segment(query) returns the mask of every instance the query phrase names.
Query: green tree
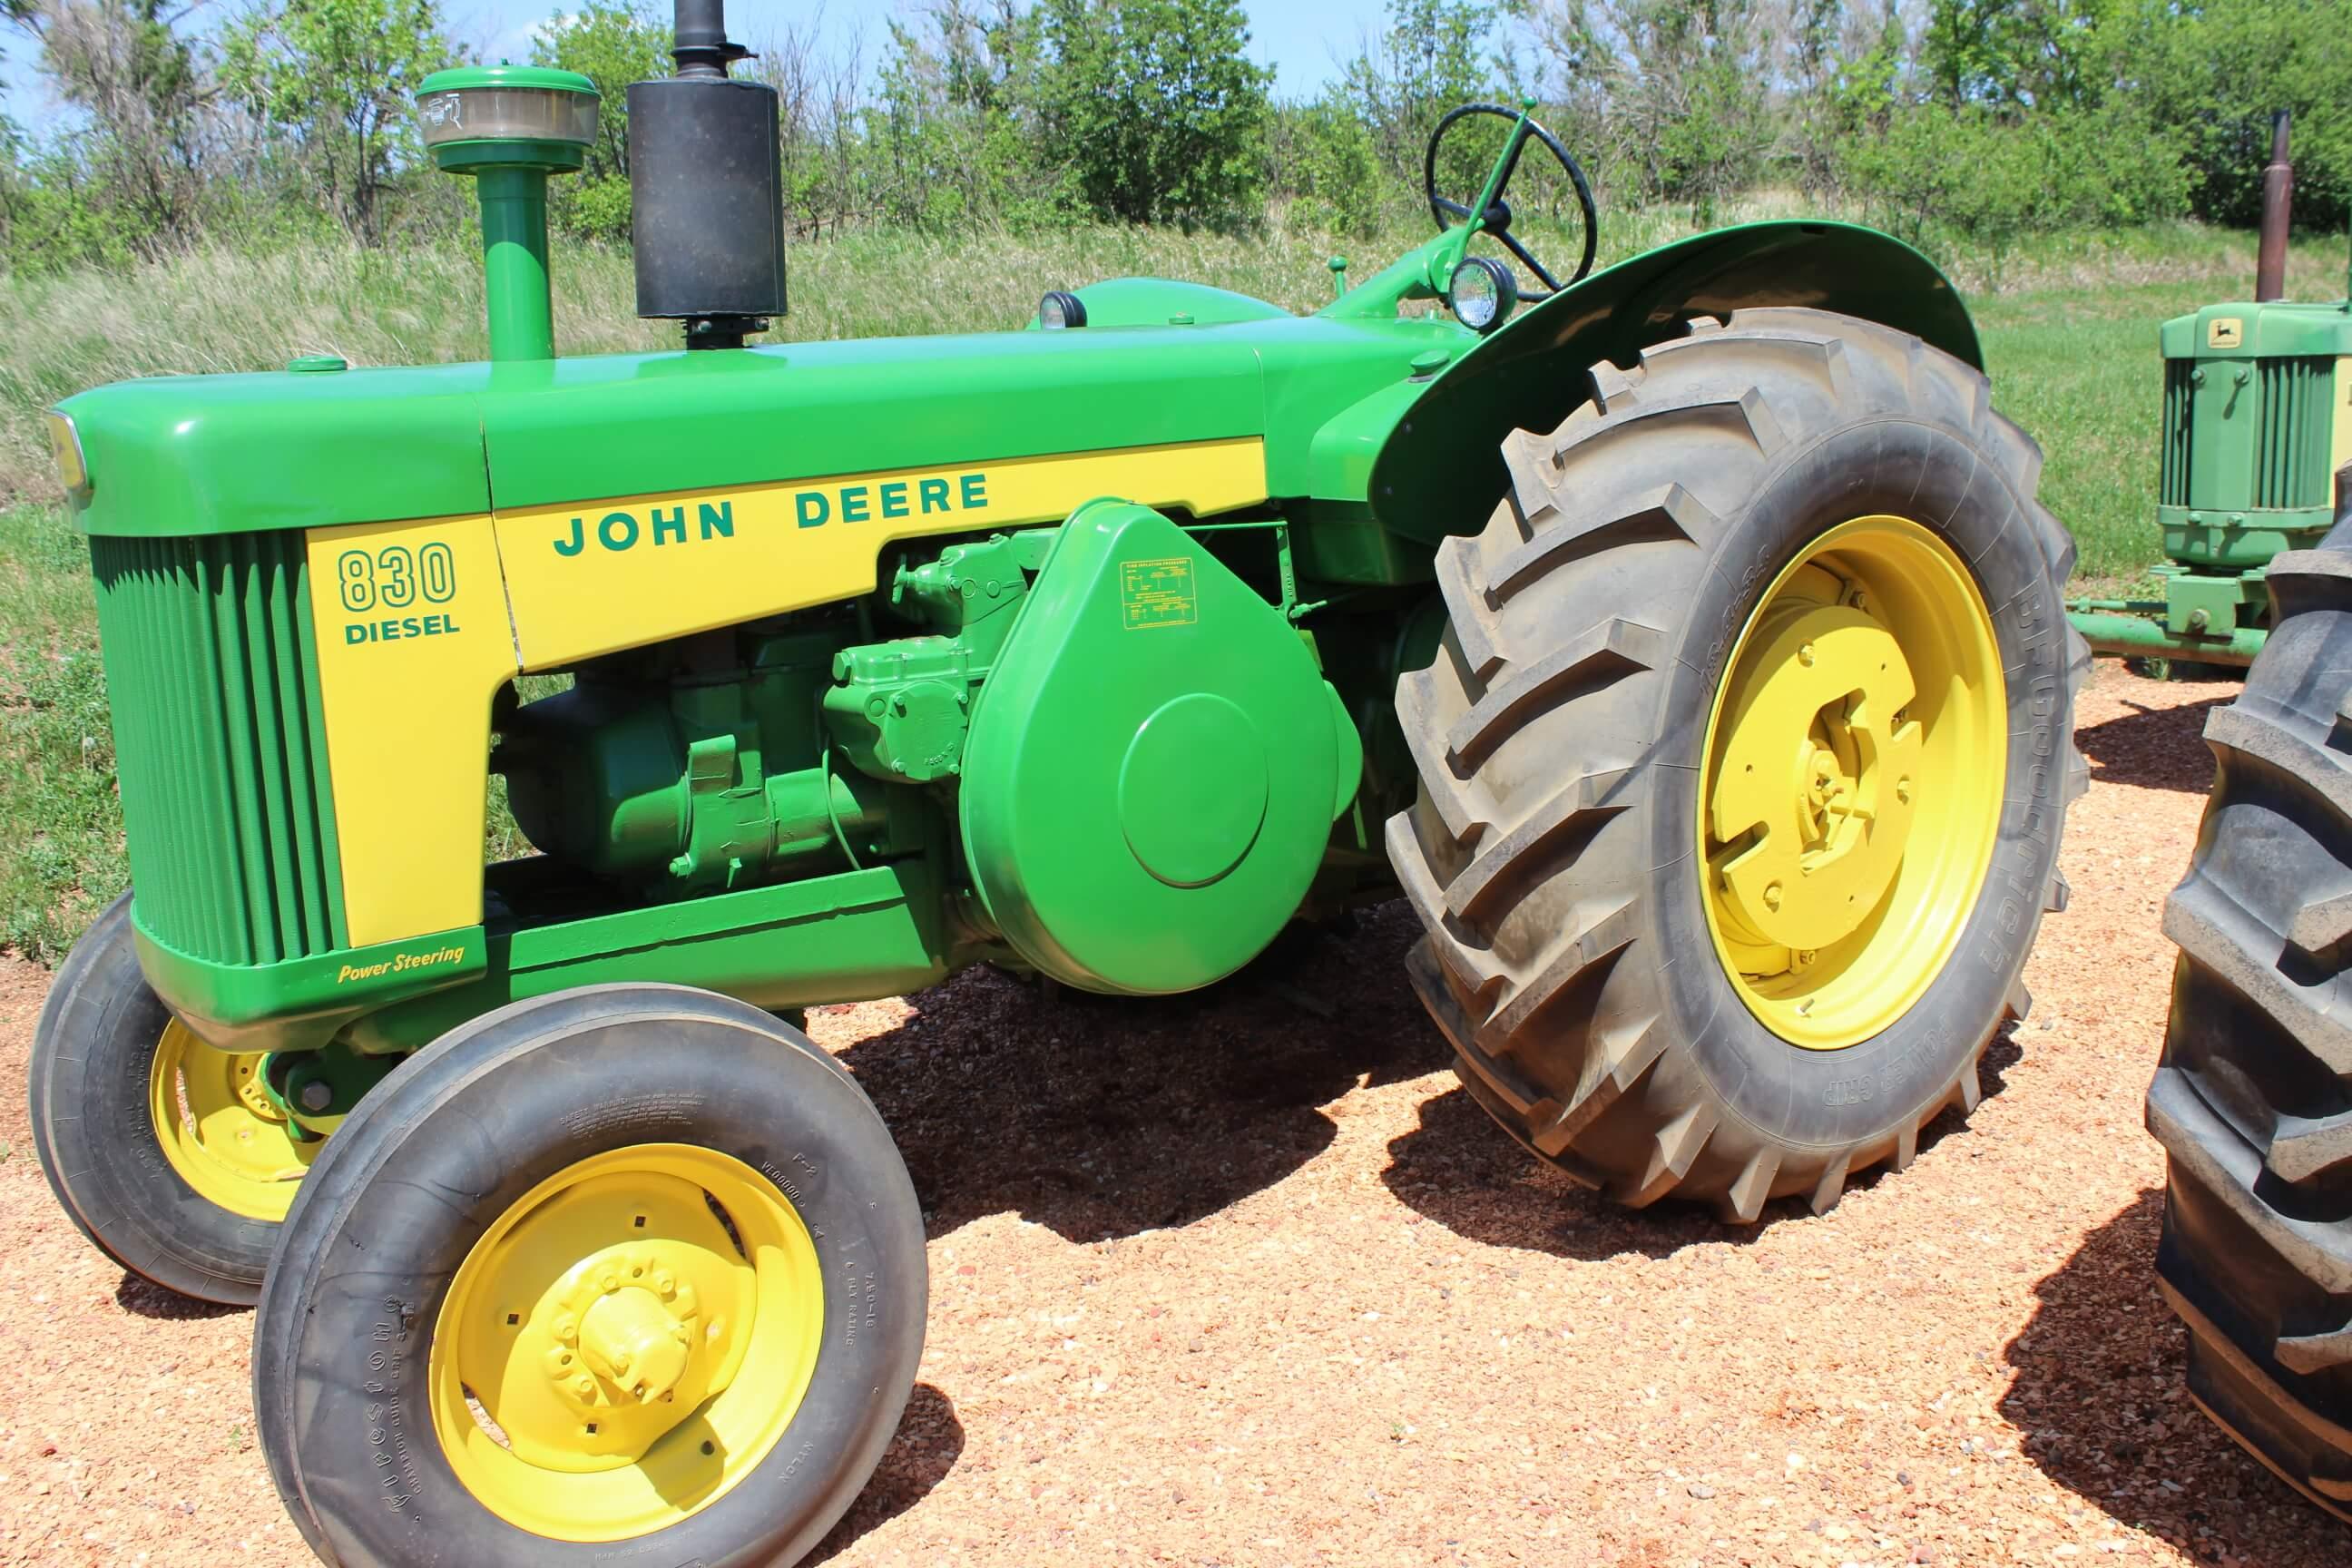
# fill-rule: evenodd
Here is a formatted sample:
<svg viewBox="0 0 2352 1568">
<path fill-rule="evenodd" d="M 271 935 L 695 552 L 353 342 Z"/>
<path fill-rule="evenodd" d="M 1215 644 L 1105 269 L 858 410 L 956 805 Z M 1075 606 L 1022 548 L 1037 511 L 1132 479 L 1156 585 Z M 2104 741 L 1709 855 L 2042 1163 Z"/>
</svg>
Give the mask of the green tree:
<svg viewBox="0 0 2352 1568">
<path fill-rule="evenodd" d="M 143 254 L 183 242 L 195 234 L 208 190 L 205 163 L 215 141 L 209 109 L 214 91 L 194 45 L 176 29 L 175 16 L 161 0 L 30 0 L 14 9 L 42 39 L 42 64 L 59 96 L 88 117 L 64 139 L 88 174 L 84 197 L 102 208 L 109 226 Z"/>
<path fill-rule="evenodd" d="M 1297 198 L 1299 216 L 1318 226 L 1347 236 L 1369 237 L 1378 233 L 1384 195 L 1392 189 L 1370 129 L 1346 100 L 1328 97 L 1311 103 L 1277 108 L 1271 125 L 1271 171 L 1274 187 Z"/>
<path fill-rule="evenodd" d="M 1248 28 L 1239 0 L 1045 0 L 1039 9 L 1044 55 L 1036 78 L 1038 125 L 1054 157 L 1065 163 L 1086 205 L 1099 216 L 1121 221 L 1227 224 L 1253 215 L 1262 196 L 1271 72 L 1248 59 Z"/>
<path fill-rule="evenodd" d="M 257 9 L 233 21 L 223 32 L 224 79 L 257 116 L 293 137 L 322 201 L 364 245 L 378 243 L 386 230 L 388 199 L 401 173 L 417 163 L 420 146 L 412 112 L 415 92 L 425 75 L 454 62 L 457 54 L 444 32 L 437 0 L 285 0 L 276 9 Z"/>
<path fill-rule="evenodd" d="M 2352 210 L 2352 52 L 2344 37 L 2347 17 L 2342 0 L 2141 0 L 2137 8 L 2111 30 L 2113 73 L 2189 169 L 2191 207 L 2200 217 L 2249 225 L 2259 216 L 2262 171 L 2268 161 L 2272 111 L 2292 110 L 2297 221 L 2337 227 Z"/>
<path fill-rule="evenodd" d="M 1021 226 L 1066 215 L 1079 202 L 1065 164 L 1045 154 L 1040 121 L 1041 15 L 1006 0 L 978 7 L 964 0 L 943 0 L 921 15 L 890 24 L 890 47 L 879 74 L 880 100 L 866 116 L 865 147 L 846 151 L 877 215 L 929 230 L 997 220 Z M 835 199 L 853 206 L 856 197 L 842 192 Z M 838 184 L 844 172 L 836 161 L 832 178 Z"/>
<path fill-rule="evenodd" d="M 1701 221 L 1710 221 L 1718 203 L 1754 184 L 1779 130 L 1768 95 L 1768 28 L 1755 0 L 1548 0 L 1539 20 L 1551 56 L 1601 96 L 1606 108 L 1583 117 L 1591 133 L 1601 138 L 1602 166 L 1648 198 L 1688 203 Z"/>
<path fill-rule="evenodd" d="M 590 0 L 577 14 L 555 13 L 533 37 L 533 63 L 583 74 L 594 83 L 601 97 L 597 137 L 577 178 L 554 184 L 551 201 L 555 221 L 572 232 L 598 237 L 626 238 L 631 223 L 626 90 L 630 82 L 671 75 L 671 24 L 646 0 Z"/>
<path fill-rule="evenodd" d="M 1498 5 L 1481 0 L 1388 0 L 1388 26 L 1347 65 L 1338 89 L 1341 100 L 1365 125 L 1391 177 L 1421 187 L 1426 143 L 1439 119 L 1454 106 L 1496 97 L 1500 85 L 1487 45 L 1498 20 Z M 1441 184 L 1470 193 L 1456 199 L 1470 201 L 1491 160 L 1493 149 L 1467 132 L 1450 142 L 1449 165 L 1439 170 Z"/>
</svg>

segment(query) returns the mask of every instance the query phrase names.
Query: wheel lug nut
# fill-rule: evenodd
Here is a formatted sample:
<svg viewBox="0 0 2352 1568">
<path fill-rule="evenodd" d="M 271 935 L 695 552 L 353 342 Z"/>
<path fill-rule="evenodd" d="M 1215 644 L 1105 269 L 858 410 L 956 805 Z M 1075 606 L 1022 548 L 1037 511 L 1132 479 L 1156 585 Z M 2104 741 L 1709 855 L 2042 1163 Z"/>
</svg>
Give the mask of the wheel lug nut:
<svg viewBox="0 0 2352 1568">
<path fill-rule="evenodd" d="M 332 1087 L 323 1080 L 313 1079 L 302 1086 L 299 1093 L 299 1100 L 304 1110 L 314 1114 L 325 1111 L 332 1103 L 334 1096 Z"/>
<path fill-rule="evenodd" d="M 595 1391 L 595 1384 L 593 1379 L 585 1373 L 574 1379 L 572 1386 L 575 1393 L 583 1399 L 592 1398 Z"/>
<path fill-rule="evenodd" d="M 1910 778 L 1906 776 L 1898 779 L 1895 787 L 1895 792 L 1898 801 L 1908 803 L 1912 793 L 1912 784 Z"/>
<path fill-rule="evenodd" d="M 675 1294 L 676 1283 L 674 1277 L 666 1270 L 656 1274 L 654 1282 L 658 1293 L 666 1298 Z"/>
<path fill-rule="evenodd" d="M 605 1272 L 599 1280 L 600 1289 L 604 1293 L 610 1294 L 618 1290 L 620 1283 L 618 1276 L 612 1272 Z"/>
<path fill-rule="evenodd" d="M 1813 645 L 1807 643 L 1800 646 L 1797 656 L 1801 666 L 1811 667 L 1816 662 L 1816 656 Z"/>
<path fill-rule="evenodd" d="M 1768 909 L 1778 910 L 1783 900 L 1783 889 L 1779 882 L 1769 883 L 1764 890 L 1763 899 Z"/>
</svg>

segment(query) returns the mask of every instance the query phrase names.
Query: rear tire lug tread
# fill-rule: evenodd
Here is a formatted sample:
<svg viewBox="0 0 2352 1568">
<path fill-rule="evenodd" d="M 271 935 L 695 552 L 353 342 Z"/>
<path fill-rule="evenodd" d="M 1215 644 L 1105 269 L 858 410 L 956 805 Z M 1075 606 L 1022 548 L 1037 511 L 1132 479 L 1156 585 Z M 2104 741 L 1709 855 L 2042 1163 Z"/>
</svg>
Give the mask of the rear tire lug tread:
<svg viewBox="0 0 2352 1568">
<path fill-rule="evenodd" d="M 2189 1331 L 2191 1394 L 2224 1432 L 2326 1510 L 2352 1520 L 2352 1412 L 2343 1372 L 2352 1364 L 2352 1205 L 2343 1183 L 2352 1146 L 2352 1029 L 2342 1018 L 2342 952 L 2352 924 L 2352 772 L 2342 748 L 2352 680 L 2336 649 L 2352 631 L 2352 512 L 2339 502 L 2336 526 L 2316 549 L 2281 552 L 2269 564 L 2274 627 L 2236 699 L 2210 718 L 2205 733 L 2216 754 L 2215 780 L 2189 871 L 2165 905 L 2164 928 L 2182 952 L 2164 1053 L 2147 1096 L 2147 1128 L 2168 1152 L 2169 1194 L 2158 1257 L 2162 1293 Z"/>
<path fill-rule="evenodd" d="M 1495 616 L 1489 593 L 1480 591 L 1471 566 L 1479 543 L 1468 536 L 1450 537 L 1438 547 L 1434 574 L 1469 677 L 1481 683 L 1489 683 L 1505 661 L 1495 642 Z"/>
<path fill-rule="evenodd" d="M 1446 731 L 1448 757 L 1457 768 L 1473 769 L 1536 715 L 1592 689 L 1656 668 L 1665 656 L 1664 636 L 1657 628 L 1615 616 L 1545 657 L 1514 668 L 1508 676 L 1489 689 Z"/>
<path fill-rule="evenodd" d="M 1498 610 L 1524 587 L 1542 578 L 1571 557 L 1580 558 L 1626 544 L 1651 542 L 1694 543 L 1713 536 L 1719 520 L 1679 484 L 1670 484 L 1640 499 L 1633 509 L 1599 521 L 1555 524 L 1507 552 L 1495 567 L 1481 599 L 1483 609 Z"/>
<path fill-rule="evenodd" d="M 2167 903 L 2162 923 L 2164 934 L 2180 947 L 2190 962 L 2237 993 L 2336 1076 L 2352 1075 L 2352 1028 L 2309 1001 L 2278 969 L 2278 957 L 2286 948 L 2285 937 L 2268 927 L 2205 871 L 2195 869 Z"/>
<path fill-rule="evenodd" d="M 1922 408 L 1962 421 L 2022 505 L 2032 503 L 2031 441 L 1992 414 L 1985 378 L 1905 333 L 1848 321 L 1825 341 L 1817 312 L 1744 311 L 1648 352 L 1635 367 L 1594 366 L 1591 396 L 1550 434 L 1507 441 L 1506 466 L 1523 489 L 1498 507 L 1483 535 L 1448 550 L 1457 631 L 1454 668 L 1472 679 L 1401 685 L 1401 718 L 1445 725 L 1446 747 L 1413 747 L 1432 807 L 1422 831 L 1441 825 L 1462 854 L 1440 868 L 1412 833 L 1399 862 L 1423 889 L 1413 903 L 1430 927 L 1422 991 L 1456 1044 L 1457 1070 L 1483 1107 L 1572 1177 L 1636 1206 L 1670 1195 L 1708 1204 L 1733 1219 L 1777 1194 L 1806 1198 L 1818 1213 L 1834 1206 L 1856 1172 L 1916 1160 L 1920 1121 L 1948 1105 L 1972 1110 L 1988 1029 L 1961 1070 L 1902 1122 L 1841 1147 L 1793 1153 L 1732 1138 L 1706 1100 L 1659 1099 L 1680 1045 L 1662 1026 L 1629 1036 L 1641 1048 L 1622 1063 L 1607 1061 L 1592 1021 L 1549 1023 L 1544 1004 L 1600 963 L 1644 972 L 1636 898 L 1536 954 L 1481 944 L 1527 941 L 1516 911 L 1612 839 L 1610 820 L 1575 842 L 1575 861 L 1547 848 L 1559 826 L 1594 808 L 1552 796 L 1532 808 L 1480 786 L 1484 763 L 1535 727 L 1633 711 L 1675 653 L 1665 633 L 1641 627 L 1658 646 L 1608 679 L 1582 684 L 1558 626 L 1639 624 L 1600 584 L 1624 581 L 1599 566 L 1621 550 L 1660 544 L 1661 595 L 1706 562 L 1730 522 L 1679 485 L 1626 496 L 1609 488 L 1612 472 L 1669 472 L 1650 443 L 1710 442 L 1706 494 L 1739 493 L 1751 480 L 1724 433 L 1740 433 L 1760 483 L 1772 455 L 1822 427 L 1869 416 L 1908 380 L 1922 388 Z M 1570 573 L 1585 574 L 1539 616 L 1488 615 Z M 1580 735 L 1572 767 L 1581 773 L 1619 737 L 1608 729 Z M 2063 798 L 2078 795 L 2088 772 L 2070 745 L 2060 763 Z M 2065 696 L 2069 705 L 2087 660 L 2078 640 L 2066 650 Z M 2035 508 L 2036 557 L 2048 558 L 2054 519 Z M 1653 456 L 1647 469 L 1610 450 L 1583 450 L 1603 438 Z M 1574 899 L 1584 909 L 1609 885 L 1583 872 Z M 1641 993 L 1605 974 L 1594 984 L 1628 1006 Z M 1604 1169 L 1587 1153 L 1647 1149 L 1623 1166 L 1612 1152 Z M 1731 363 L 1696 352 L 1699 344 L 1728 346 Z M 1496 662 L 1474 668 L 1482 636 Z M 1623 921 L 1625 942 L 1597 927 Z M 1654 735 L 1629 737 L 1643 755 Z M 1768 1179 L 1757 1161 L 1776 1155 Z"/>
<path fill-rule="evenodd" d="M 1585 822 L 1614 816 L 1622 808 L 1607 798 L 1631 770 L 1616 768 L 1581 773 L 1501 835 L 1482 843 L 1482 848 L 1444 890 L 1443 905 L 1465 922 L 1491 932 L 1509 912 L 1493 906 L 1505 890 L 1527 886 L 1528 862 L 1541 859 L 1549 844 Z"/>
</svg>

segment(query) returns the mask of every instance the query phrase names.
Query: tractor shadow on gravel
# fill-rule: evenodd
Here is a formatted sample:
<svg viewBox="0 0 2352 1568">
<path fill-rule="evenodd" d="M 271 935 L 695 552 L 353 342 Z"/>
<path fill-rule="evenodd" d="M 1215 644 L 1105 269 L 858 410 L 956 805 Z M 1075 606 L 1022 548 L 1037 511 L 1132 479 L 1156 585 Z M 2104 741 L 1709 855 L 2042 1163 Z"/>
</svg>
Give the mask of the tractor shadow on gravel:
<svg viewBox="0 0 2352 1568">
<path fill-rule="evenodd" d="M 2158 1295 L 2154 1262 L 2164 1200 L 2160 1189 L 2149 1189 L 2090 1234 L 2069 1258 L 2035 1285 L 2035 1312 L 2002 1353 L 2015 1378 L 2000 1401 L 2000 1413 L 2021 1433 L 2021 1457 L 2124 1528 L 2149 1531 L 2200 1563 L 2230 1558 L 2250 1563 L 2342 1560 L 2347 1532 L 2231 1442 L 2191 1402 L 2185 1388 L 2186 1331 Z"/>
<path fill-rule="evenodd" d="M 1450 1053 L 1404 980 L 1403 954 L 1419 930 L 1409 909 L 1396 901 L 1362 911 L 1348 929 L 1295 930 L 1230 981 L 1194 994 L 1153 1000 L 1100 998 L 977 969 L 908 999 L 916 1015 L 895 1028 L 837 1052 L 890 1126 L 911 1173 L 933 1238 L 990 1215 L 1012 1210 L 1076 1243 L 1093 1243 L 1192 1223 L 1283 1181 L 1328 1147 L 1338 1130 L 1322 1108 L 1360 1086 L 1411 1079 L 1444 1067 Z M 1507 1144 L 1500 1131 L 1482 1126 L 1477 1141 Z"/>
<path fill-rule="evenodd" d="M 1419 1127 L 1391 1141 L 1384 1181 L 1404 1204 L 1467 1240 L 1580 1261 L 1601 1261 L 1631 1254 L 1661 1259 L 1696 1243 L 1751 1240 L 1777 1223 L 1812 1218 L 1807 1201 L 1792 1196 L 1770 1202 L 1753 1226 L 1726 1225 L 1704 1206 L 1667 1202 L 1643 1211 L 1630 1211 L 1580 1185 L 1524 1150 L 1499 1130 L 1465 1090 L 1456 1087 L 1423 1103 Z M 2007 1026 L 1988 1046 L 1979 1065 L 1979 1083 L 1986 1100 L 2004 1091 L 2006 1070 L 2022 1058 Z M 1922 1127 L 1916 1158 L 1932 1159 L 1937 1145 L 1967 1124 L 1949 1109 Z M 1845 1193 L 1866 1192 L 1891 1173 L 1884 1163 L 1851 1176 Z"/>
<path fill-rule="evenodd" d="M 132 1316 L 157 1321 L 202 1321 L 234 1315 L 247 1315 L 253 1310 L 249 1307 L 216 1304 L 187 1298 L 125 1269 L 114 1293 L 116 1304 Z"/>
<path fill-rule="evenodd" d="M 2231 682 L 2220 695 L 2172 708 L 2147 708 L 2124 697 L 2126 714 L 2076 731 L 2077 747 L 2090 762 L 2095 782 L 2204 795 L 2213 783 L 2213 759 L 2200 740 L 2209 713 L 2232 700 L 2240 687 Z"/>
<path fill-rule="evenodd" d="M 807 1568 L 830 1561 L 869 1532 L 922 1501 L 952 1470 L 965 1445 L 965 1434 L 951 1401 L 942 1391 L 927 1383 L 915 1384 L 898 1426 L 879 1464 L 853 1505 L 804 1563 Z"/>
</svg>

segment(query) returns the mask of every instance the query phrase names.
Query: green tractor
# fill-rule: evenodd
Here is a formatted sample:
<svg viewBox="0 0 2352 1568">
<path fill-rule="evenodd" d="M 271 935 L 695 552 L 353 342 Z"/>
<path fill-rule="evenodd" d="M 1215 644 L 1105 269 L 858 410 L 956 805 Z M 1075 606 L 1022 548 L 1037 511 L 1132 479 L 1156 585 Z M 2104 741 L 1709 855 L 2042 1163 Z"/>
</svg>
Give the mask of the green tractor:
<svg viewBox="0 0 2352 1568">
<path fill-rule="evenodd" d="M 793 1562 L 825 1534 L 877 1465 L 916 1375 L 928 1296 L 923 1213 L 888 1133 L 854 1082 L 793 1023 L 806 1005 L 911 992 L 982 962 L 1092 992 L 1150 997 L 1216 983 L 1291 923 L 1403 892 L 1427 929 L 1407 964 L 1472 1093 L 1534 1153 L 1626 1204 L 1692 1199 L 1743 1224 L 1782 1197 L 1826 1210 L 1858 1173 L 1911 1161 L 1928 1119 L 1976 1105 L 1981 1051 L 2028 1004 L 2019 975 L 2043 912 L 2064 902 L 2056 858 L 2066 803 L 2085 784 L 2070 717 L 2089 655 L 2063 616 L 2072 544 L 2034 497 L 2039 450 L 1993 409 L 1969 314 L 1930 263 L 1885 236 L 1831 223 L 1767 223 L 1687 238 L 1592 275 L 1590 195 L 1581 266 L 1550 270 L 1510 205 L 1526 160 L 1575 163 L 1524 109 L 1456 111 L 1503 132 L 1482 190 L 1428 191 L 1440 232 L 1310 316 L 1187 282 L 1127 279 L 1048 293 L 1025 330 L 959 337 L 744 347 L 784 306 L 773 93 L 738 79 L 716 0 L 680 0 L 675 78 L 629 89 L 640 313 L 682 323 L 676 353 L 554 358 L 545 181 L 579 163 L 597 107 L 583 78 L 501 66 L 436 76 L 420 99 L 432 156 L 478 185 L 489 289 L 488 363 L 144 380 L 70 398 L 52 419 L 59 464 L 91 549 L 136 896 L 107 910 L 61 970 L 38 1030 L 31 1090 L 40 1159 L 67 1212 L 128 1269 L 206 1300 L 255 1303 L 257 1427 L 283 1500 L 320 1557 L 341 1564 Z M 487 779 L 496 773 L 537 856 L 483 867 Z"/>
<path fill-rule="evenodd" d="M 2070 605 L 2073 622 L 2096 653 L 2120 655 L 2157 679 L 2242 668 L 2253 660 L 2276 618 L 2267 574 L 2280 552 L 2314 548 L 2332 526 L 2331 475 L 2352 458 L 2352 299 L 2314 304 L 2284 299 L 2292 177 L 2287 112 L 2273 118 L 2272 163 L 2266 167 L 2253 300 L 2212 304 L 2162 323 L 2158 338 L 2164 374 L 2158 513 L 2165 562 L 2155 569 L 2165 591 L 2162 600 L 2083 599 Z"/>
</svg>

